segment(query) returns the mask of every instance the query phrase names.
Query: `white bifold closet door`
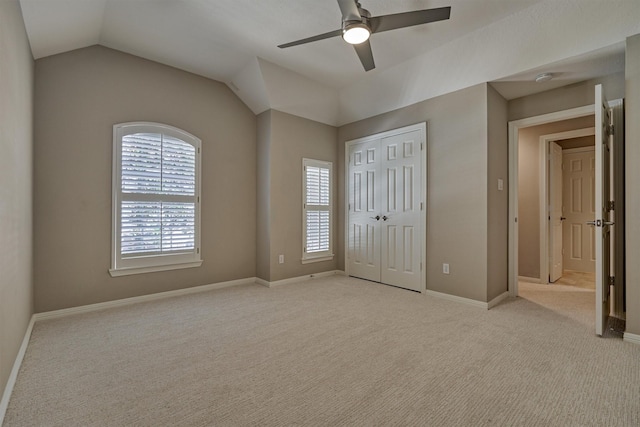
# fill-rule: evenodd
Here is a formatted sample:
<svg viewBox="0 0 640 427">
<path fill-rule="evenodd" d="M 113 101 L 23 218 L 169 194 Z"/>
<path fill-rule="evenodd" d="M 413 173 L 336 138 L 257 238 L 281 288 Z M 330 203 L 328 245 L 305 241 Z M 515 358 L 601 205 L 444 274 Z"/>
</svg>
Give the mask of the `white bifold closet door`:
<svg viewBox="0 0 640 427">
<path fill-rule="evenodd" d="M 421 223 L 422 170 L 421 165 L 422 131 L 415 130 L 352 144 L 349 149 L 348 187 L 349 195 L 348 228 L 348 253 L 349 275 L 417 291 L 421 290 L 421 253 L 424 227 Z"/>
</svg>

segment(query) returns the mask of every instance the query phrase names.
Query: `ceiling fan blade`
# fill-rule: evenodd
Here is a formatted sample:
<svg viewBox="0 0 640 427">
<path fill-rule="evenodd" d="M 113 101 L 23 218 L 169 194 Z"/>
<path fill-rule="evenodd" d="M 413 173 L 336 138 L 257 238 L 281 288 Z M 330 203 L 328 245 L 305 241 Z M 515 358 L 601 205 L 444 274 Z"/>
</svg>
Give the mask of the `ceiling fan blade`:
<svg viewBox="0 0 640 427">
<path fill-rule="evenodd" d="M 369 71 L 375 68 L 375 65 L 372 52 L 371 46 L 369 40 L 359 44 L 353 45 L 360 60 L 365 70 L 365 71 Z"/>
<path fill-rule="evenodd" d="M 280 48 L 286 48 L 299 45 L 304 44 L 337 36 L 341 36 L 343 32 L 342 29 L 314 36 L 284 44 L 277 46 Z"/>
<path fill-rule="evenodd" d="M 337 0 L 342 13 L 343 21 L 361 21 L 362 19 L 355 0 Z"/>
<path fill-rule="evenodd" d="M 436 8 L 402 13 L 372 17 L 371 17 L 369 21 L 373 33 L 381 32 L 401 28 L 449 19 L 450 15 L 451 7 L 444 7 L 440 8 Z"/>
</svg>

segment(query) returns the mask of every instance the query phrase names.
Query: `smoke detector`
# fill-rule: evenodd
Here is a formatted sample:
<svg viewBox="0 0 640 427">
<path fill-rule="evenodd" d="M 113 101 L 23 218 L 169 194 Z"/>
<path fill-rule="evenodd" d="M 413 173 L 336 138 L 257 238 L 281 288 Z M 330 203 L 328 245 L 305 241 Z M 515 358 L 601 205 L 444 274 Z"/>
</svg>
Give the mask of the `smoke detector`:
<svg viewBox="0 0 640 427">
<path fill-rule="evenodd" d="M 535 77 L 535 81 L 538 83 L 540 83 L 548 81 L 552 79 L 553 78 L 553 74 L 551 73 L 541 73 Z"/>
</svg>

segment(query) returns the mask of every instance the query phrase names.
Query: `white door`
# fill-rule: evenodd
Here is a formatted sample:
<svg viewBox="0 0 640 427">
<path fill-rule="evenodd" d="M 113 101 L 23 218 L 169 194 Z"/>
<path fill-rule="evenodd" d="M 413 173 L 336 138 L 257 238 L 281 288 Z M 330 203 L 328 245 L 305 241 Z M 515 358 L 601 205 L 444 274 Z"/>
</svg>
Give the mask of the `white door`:
<svg viewBox="0 0 640 427">
<path fill-rule="evenodd" d="M 595 90 L 595 120 L 596 124 L 595 143 L 595 158 L 596 168 L 595 191 L 595 220 L 592 224 L 595 228 L 596 266 L 596 318 L 595 323 L 597 335 L 602 335 L 605 329 L 609 310 L 608 306 L 610 267 L 611 248 L 610 239 L 610 226 L 614 224 L 609 219 L 608 203 L 610 199 L 610 152 L 612 139 L 608 130 L 612 120 L 611 113 L 603 96 L 602 85 L 596 85 Z"/>
<path fill-rule="evenodd" d="M 348 148 L 348 233 L 347 262 L 349 275 L 417 291 L 421 291 L 423 234 L 422 217 L 422 136 L 425 131 L 419 130 L 387 132 L 379 137 L 370 137 L 360 143 L 356 141 Z"/>
<path fill-rule="evenodd" d="M 383 201 L 381 247 L 381 282 L 418 291 L 420 290 L 421 235 L 422 235 L 420 204 L 420 151 L 421 131 L 414 131 L 381 139 L 383 159 L 382 166 L 382 191 Z"/>
<path fill-rule="evenodd" d="M 380 157 L 380 139 L 349 146 L 349 171 L 348 250 L 349 272 L 353 276 L 380 282 L 380 229 L 379 225 L 381 209 L 379 195 L 381 182 L 379 177 Z"/>
<path fill-rule="evenodd" d="M 564 250 L 563 263 L 564 269 L 583 272 L 595 272 L 595 227 L 589 227 L 586 223 L 595 217 L 594 201 L 595 191 L 595 152 L 592 146 L 583 149 L 567 150 L 563 151 L 563 161 L 565 166 L 563 172 L 563 213 L 566 218 L 563 224 L 563 244 Z"/>
<path fill-rule="evenodd" d="M 550 142 L 549 146 L 550 152 L 550 165 L 549 196 L 550 200 L 549 207 L 550 241 L 550 282 L 554 282 L 561 278 L 563 271 L 563 258 L 562 254 L 563 248 L 563 243 L 562 239 L 563 231 L 563 208 L 562 204 L 563 200 L 563 192 L 562 183 L 563 179 L 562 160 L 562 149 L 556 142 Z"/>
</svg>

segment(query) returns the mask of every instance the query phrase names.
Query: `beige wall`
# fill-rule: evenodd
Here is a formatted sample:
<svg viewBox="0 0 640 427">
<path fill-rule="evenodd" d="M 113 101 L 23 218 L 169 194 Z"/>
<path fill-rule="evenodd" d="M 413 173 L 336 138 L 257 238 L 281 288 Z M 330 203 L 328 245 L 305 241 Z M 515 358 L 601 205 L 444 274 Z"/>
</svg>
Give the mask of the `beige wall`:
<svg viewBox="0 0 640 427">
<path fill-rule="evenodd" d="M 638 218 L 640 211 L 640 168 L 638 164 L 640 157 L 640 109 L 640 34 L 627 39 L 626 46 L 626 66 L 625 73 L 626 83 L 625 96 L 626 119 L 625 123 L 626 175 L 626 227 L 626 298 L 627 304 L 626 331 L 633 334 L 640 335 L 640 262 L 640 222 Z"/>
<path fill-rule="evenodd" d="M 256 117 L 224 84 L 156 63 L 99 46 L 94 46 L 37 60 L 35 68 L 34 235 L 35 311 L 40 312 L 255 276 L 256 249 Z M 202 266 L 197 268 L 111 278 L 109 274 L 111 241 L 112 124 L 129 121 L 151 121 L 165 123 L 188 131 L 202 140 Z"/>
<path fill-rule="evenodd" d="M 520 276 L 535 278 L 540 278 L 540 183 L 540 165 L 539 136 L 578 129 L 594 127 L 595 117 L 592 115 L 579 118 L 519 129 L 518 153 L 519 157 L 518 166 L 518 237 L 519 241 L 518 256 L 518 267 Z"/>
<path fill-rule="evenodd" d="M 427 122 L 427 257 L 426 273 L 427 289 L 481 301 L 487 301 L 488 200 L 487 195 L 488 182 L 487 111 L 487 84 L 481 84 L 374 117 L 342 126 L 338 133 L 340 152 L 338 158 L 340 212 L 344 212 L 344 153 L 346 141 L 421 122 Z M 341 214 L 338 232 L 340 269 L 344 269 L 344 219 Z M 442 263 L 450 263 L 450 274 L 445 276 L 442 272 Z M 506 245 L 502 256 L 506 256 Z"/>
<path fill-rule="evenodd" d="M 487 139 L 488 157 L 488 175 L 487 188 L 488 200 L 487 265 L 487 302 L 508 291 L 508 213 L 509 209 L 508 200 L 509 189 L 508 176 L 508 146 L 507 101 L 492 87 L 487 85 L 487 106 L 488 135 Z M 503 180 L 503 190 L 498 190 L 498 179 Z"/>
<path fill-rule="evenodd" d="M 32 297 L 33 290 L 32 269 L 32 158 L 33 143 L 32 130 L 33 108 L 33 60 L 26 35 L 19 3 L 15 0 L 2 0 L 0 4 L 0 154 L 0 232 L 0 397 L 3 392 L 33 312 Z"/>
<path fill-rule="evenodd" d="M 552 112 L 561 111 L 573 108 L 594 104 L 595 100 L 595 96 L 594 85 L 603 84 L 607 100 L 622 99 L 625 95 L 625 80 L 624 73 L 618 73 L 600 78 L 581 82 L 555 89 L 524 97 L 508 101 L 508 113 L 510 121 L 536 116 Z"/>
<path fill-rule="evenodd" d="M 334 180 L 333 184 L 334 198 L 334 247 L 336 243 L 336 221 L 338 213 L 336 203 L 337 129 L 331 126 L 278 111 L 271 110 L 260 115 L 258 119 L 259 126 L 258 147 L 268 144 L 269 150 L 259 149 L 259 175 L 262 182 L 258 184 L 260 193 L 269 192 L 268 198 L 259 195 L 258 216 L 258 230 L 268 229 L 268 254 L 262 253 L 258 254 L 259 264 L 258 269 L 260 278 L 269 281 L 274 281 L 337 269 L 337 257 L 332 260 L 307 264 L 301 264 L 302 252 L 302 159 L 306 158 L 334 162 Z M 261 233 L 259 239 L 259 247 L 262 252 L 266 245 L 264 241 L 265 233 Z M 278 259 L 279 254 L 284 255 L 285 264 L 279 264 Z M 261 213 L 266 210 L 268 214 L 262 219 Z M 269 223 L 268 228 L 264 223 L 266 219 Z M 268 176 L 263 175 L 264 171 L 268 171 Z M 268 182 L 268 189 L 263 185 Z"/>
<path fill-rule="evenodd" d="M 256 225 L 257 229 L 256 260 L 256 276 L 265 280 L 269 281 L 271 276 L 270 255 L 271 217 L 271 200 L 270 196 L 271 192 L 271 121 L 272 111 L 268 110 L 257 116 L 257 212 Z"/>
</svg>

